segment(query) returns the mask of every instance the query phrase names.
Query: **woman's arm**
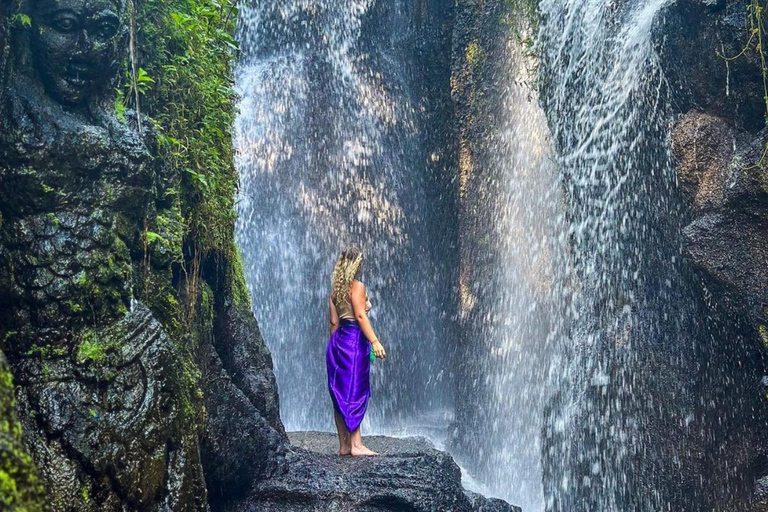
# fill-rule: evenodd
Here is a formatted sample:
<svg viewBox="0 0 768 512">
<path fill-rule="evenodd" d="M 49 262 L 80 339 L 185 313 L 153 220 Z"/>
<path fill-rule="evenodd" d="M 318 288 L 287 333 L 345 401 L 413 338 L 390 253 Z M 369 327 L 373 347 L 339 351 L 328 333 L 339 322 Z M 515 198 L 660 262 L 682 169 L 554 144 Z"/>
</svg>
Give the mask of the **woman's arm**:
<svg viewBox="0 0 768 512">
<path fill-rule="evenodd" d="M 379 358 L 386 358 L 386 352 L 376 336 L 367 315 L 366 307 L 365 286 L 359 281 L 353 281 L 350 290 L 351 301 L 355 317 L 363 333 L 371 343 L 375 355 Z"/>
<path fill-rule="evenodd" d="M 339 318 L 334 304 L 332 298 L 329 298 L 329 313 L 330 333 L 332 336 L 338 327 L 339 322 Z"/>
</svg>

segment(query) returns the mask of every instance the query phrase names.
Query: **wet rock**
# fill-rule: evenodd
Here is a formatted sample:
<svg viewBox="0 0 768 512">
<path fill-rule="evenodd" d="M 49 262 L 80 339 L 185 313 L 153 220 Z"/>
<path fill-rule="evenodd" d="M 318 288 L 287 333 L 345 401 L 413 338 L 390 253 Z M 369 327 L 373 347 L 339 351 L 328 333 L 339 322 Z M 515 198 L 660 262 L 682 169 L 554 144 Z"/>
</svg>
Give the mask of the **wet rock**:
<svg viewBox="0 0 768 512">
<path fill-rule="evenodd" d="M 462 490 L 460 469 L 448 454 L 438 451 L 424 438 L 397 439 L 380 436 L 366 437 L 366 445 L 382 455 L 373 458 L 341 457 L 337 455 L 338 443 L 336 434 L 316 432 L 299 432 L 289 434 L 293 447 L 282 470 L 256 486 L 246 500 L 222 509 L 221 512 L 252 512 L 281 510 L 289 512 L 351 510 L 362 512 L 379 512 L 384 511 L 439 512 L 516 512 L 521 510 L 500 500 L 484 498 Z"/>
<path fill-rule="evenodd" d="M 729 168 L 734 155 L 735 130 L 720 118 L 693 111 L 682 117 L 676 124 L 672 133 L 673 149 L 678 160 L 677 173 L 683 191 L 696 210 L 707 210 L 724 204 L 731 172 Z"/>
<path fill-rule="evenodd" d="M 131 311 L 120 321 L 102 330 L 84 331 L 77 338 L 77 350 L 41 364 L 37 356 L 16 359 L 14 366 L 25 396 L 23 411 L 35 411 L 36 424 L 41 431 L 36 438 L 35 452 L 42 453 L 51 450 L 59 454 L 58 463 L 44 469 L 44 475 L 51 477 L 51 491 L 63 475 L 58 475 L 55 469 L 73 465 L 66 459 L 73 459 L 83 471 L 103 476 L 94 482 L 84 476 L 77 487 L 89 488 L 88 496 L 99 495 L 101 500 L 143 509 L 169 499 L 191 509 L 205 507 L 205 490 L 196 482 L 202 482 L 202 473 L 193 431 L 189 430 L 183 374 L 184 370 L 173 343 L 146 307 L 137 302 Z M 186 479 L 189 484 L 170 493 L 165 482 L 178 478 Z M 81 494 L 70 498 L 87 510 L 91 500 Z M 183 464 L 168 465 L 168 461 L 181 459 Z"/>
<path fill-rule="evenodd" d="M 657 41 L 665 73 L 674 93 L 674 105 L 681 113 L 694 109 L 731 120 L 733 125 L 753 131 L 761 129 L 764 125 L 763 89 L 759 57 L 756 51 L 747 51 L 740 58 L 727 61 L 724 57 L 734 57 L 740 54 L 747 44 L 749 33 L 745 28 L 747 24 L 747 2 L 681 0 L 670 4 L 660 18 L 657 28 Z"/>
<path fill-rule="evenodd" d="M 685 252 L 696 268 L 701 271 L 711 286 L 726 294 L 726 299 L 740 304 L 749 311 L 757 328 L 764 323 L 765 315 L 762 304 L 768 302 L 768 278 L 763 270 L 768 260 L 768 169 L 763 155 L 764 134 L 754 135 L 734 127 L 731 120 L 692 110 L 681 117 L 674 126 L 672 133 L 673 150 L 678 162 L 677 170 L 690 214 L 690 221 L 683 231 Z"/>
<path fill-rule="evenodd" d="M 768 273 L 762 271 L 768 262 L 768 209 L 753 208 L 737 212 L 710 213 L 696 219 L 683 230 L 686 241 L 686 252 L 696 266 L 706 273 L 711 279 L 730 289 L 742 298 L 768 299 Z"/>
<path fill-rule="evenodd" d="M 286 433 L 279 416 L 279 403 L 276 383 L 271 356 L 262 337 L 253 314 L 249 311 L 243 311 L 234 304 L 226 304 L 222 302 L 216 319 L 216 329 L 217 335 L 214 341 L 222 363 L 234 383 L 256 409 L 260 415 L 268 421 L 272 428 L 284 437 Z"/>
<path fill-rule="evenodd" d="M 269 476 L 283 463 L 286 451 L 284 432 L 279 432 L 262 416 L 246 394 L 234 384 L 231 376 L 224 370 L 220 359 L 214 348 L 209 346 L 204 368 L 203 387 L 208 418 L 205 435 L 201 444 L 201 452 L 210 499 L 216 509 L 226 503 L 243 497 L 256 482 Z"/>
</svg>

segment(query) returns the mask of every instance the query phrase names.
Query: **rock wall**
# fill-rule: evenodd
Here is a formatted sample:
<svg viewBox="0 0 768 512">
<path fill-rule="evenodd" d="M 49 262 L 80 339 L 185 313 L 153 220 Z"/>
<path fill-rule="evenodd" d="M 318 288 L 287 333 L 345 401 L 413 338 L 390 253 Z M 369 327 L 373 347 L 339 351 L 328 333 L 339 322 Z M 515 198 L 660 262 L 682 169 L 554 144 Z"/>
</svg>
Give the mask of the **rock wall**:
<svg viewBox="0 0 768 512">
<path fill-rule="evenodd" d="M 713 483 L 719 490 L 712 507 L 721 510 L 766 510 L 765 482 L 768 469 L 764 447 L 768 430 L 768 411 L 763 380 L 766 373 L 766 303 L 768 299 L 768 281 L 764 278 L 768 252 L 766 162 L 764 158 L 766 110 L 762 67 L 756 46 L 760 30 L 757 16 L 750 16 L 749 2 L 701 2 L 687 0 L 670 7 L 659 27 L 659 44 L 671 85 L 676 94 L 678 114 L 670 133 L 686 215 L 683 237 L 684 254 L 696 269 L 706 296 L 724 310 L 730 327 L 717 358 L 707 363 L 716 371 L 726 372 L 730 380 L 742 384 L 728 391 L 710 390 L 717 405 L 710 424 L 718 422 L 716 447 L 711 449 L 728 455 L 713 463 L 712 468 L 729 467 L 721 481 Z M 741 346 L 735 349 L 726 345 L 741 339 Z M 765 10 L 766 4 L 762 1 L 755 4 Z M 749 32 L 752 23 L 757 32 Z"/>
<path fill-rule="evenodd" d="M 251 313 L 230 226 L 223 245 L 199 252 L 200 236 L 189 229 L 191 214 L 204 198 L 184 193 L 180 170 L 158 145 L 168 137 L 149 119 L 119 105 L 114 95 L 128 51 L 128 7 L 121 1 L 70 1 L 63 12 L 60 1 L 19 2 L 11 13 L 4 10 L 0 67 L 4 84 L 0 105 L 0 338 L 17 384 L 17 410 L 26 445 L 38 467 L 48 506 L 52 511 L 207 510 L 225 494 L 230 498 L 274 469 L 287 442 L 280 418 L 271 359 Z M 2 409 L 11 422 L 3 437 L 4 479 L 0 487 L 14 485 L 18 498 L 1 491 L 0 498 L 20 510 L 32 510 L 38 488 L 29 461 L 19 449 L 20 432 L 10 414 L 9 378 L 3 378 Z"/>
</svg>

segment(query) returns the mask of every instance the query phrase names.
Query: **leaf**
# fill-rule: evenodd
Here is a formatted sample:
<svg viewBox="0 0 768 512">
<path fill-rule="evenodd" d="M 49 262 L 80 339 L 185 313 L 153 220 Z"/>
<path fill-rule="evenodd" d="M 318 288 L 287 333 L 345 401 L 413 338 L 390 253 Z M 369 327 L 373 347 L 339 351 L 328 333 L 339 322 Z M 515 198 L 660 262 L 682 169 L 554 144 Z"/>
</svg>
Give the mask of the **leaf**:
<svg viewBox="0 0 768 512">
<path fill-rule="evenodd" d="M 159 241 L 163 243 L 165 243 L 165 239 L 159 234 L 151 231 L 147 231 L 146 233 L 147 243 L 150 244 Z"/>
<path fill-rule="evenodd" d="M 139 68 L 138 71 L 137 82 L 142 83 L 155 83 L 155 80 L 148 75 L 146 71 L 143 68 Z"/>
<path fill-rule="evenodd" d="M 203 175 L 194 171 L 194 170 L 185 167 L 184 171 L 186 172 L 196 180 L 203 185 L 205 189 L 208 189 L 210 185 L 206 177 Z"/>
</svg>

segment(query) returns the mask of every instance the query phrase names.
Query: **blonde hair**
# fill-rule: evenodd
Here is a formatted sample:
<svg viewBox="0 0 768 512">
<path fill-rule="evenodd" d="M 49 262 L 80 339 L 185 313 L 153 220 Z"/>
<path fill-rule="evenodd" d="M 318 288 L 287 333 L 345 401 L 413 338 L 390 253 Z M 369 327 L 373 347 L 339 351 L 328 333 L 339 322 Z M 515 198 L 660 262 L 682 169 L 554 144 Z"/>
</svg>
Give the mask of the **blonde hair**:
<svg viewBox="0 0 768 512">
<path fill-rule="evenodd" d="M 331 288 L 334 302 L 338 303 L 346 299 L 350 287 L 352 283 L 358 276 L 363 263 L 363 253 L 360 249 L 354 248 L 348 248 L 342 252 L 337 260 L 332 276 Z"/>
</svg>

